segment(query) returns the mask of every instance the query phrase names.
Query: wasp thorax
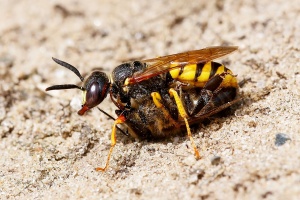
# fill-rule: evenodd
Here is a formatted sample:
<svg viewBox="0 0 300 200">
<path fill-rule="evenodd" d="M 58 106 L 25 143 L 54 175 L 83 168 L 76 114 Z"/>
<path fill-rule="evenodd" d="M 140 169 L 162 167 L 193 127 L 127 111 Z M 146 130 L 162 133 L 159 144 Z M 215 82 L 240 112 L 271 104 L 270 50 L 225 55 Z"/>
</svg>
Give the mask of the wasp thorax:
<svg viewBox="0 0 300 200">
<path fill-rule="evenodd" d="M 84 89 L 83 94 L 83 98 L 82 109 L 78 111 L 78 115 L 83 115 L 86 111 L 96 106 L 102 102 L 107 95 L 108 91 L 109 91 L 110 83 L 109 79 L 105 73 L 98 71 L 94 71 L 86 80 L 84 83 L 83 87 Z"/>
</svg>

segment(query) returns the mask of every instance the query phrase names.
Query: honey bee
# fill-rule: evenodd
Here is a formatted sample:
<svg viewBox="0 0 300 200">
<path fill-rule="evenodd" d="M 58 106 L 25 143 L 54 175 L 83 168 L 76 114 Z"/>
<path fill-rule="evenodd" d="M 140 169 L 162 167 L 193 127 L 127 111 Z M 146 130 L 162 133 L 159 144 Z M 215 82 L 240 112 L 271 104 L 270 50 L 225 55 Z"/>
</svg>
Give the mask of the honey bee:
<svg viewBox="0 0 300 200">
<path fill-rule="evenodd" d="M 204 119 L 221 111 L 239 101 L 237 97 L 238 91 L 238 83 L 236 77 L 231 70 L 213 60 L 226 55 L 236 50 L 236 46 L 217 46 L 170 55 L 139 61 L 135 61 L 122 64 L 116 67 L 113 71 L 110 78 L 104 73 L 98 70 L 92 72 L 85 80 L 77 69 L 73 66 L 63 61 L 53 58 L 56 63 L 74 72 L 80 79 L 83 83 L 83 87 L 71 84 L 56 85 L 46 88 L 46 91 L 52 90 L 69 89 L 77 88 L 83 91 L 83 100 L 82 107 L 78 112 L 79 115 L 83 115 L 87 111 L 99 105 L 106 97 L 109 93 L 111 101 L 117 106 L 116 112 L 117 117 L 114 121 L 111 134 L 111 145 L 105 166 L 96 168 L 97 171 L 104 171 L 108 168 L 110 157 L 116 143 L 116 130 L 119 124 L 125 124 L 131 136 L 142 139 L 161 138 L 175 135 L 185 130 L 189 138 L 194 151 L 195 157 L 199 159 L 200 155 L 191 133 L 190 125 L 201 122 Z"/>
</svg>

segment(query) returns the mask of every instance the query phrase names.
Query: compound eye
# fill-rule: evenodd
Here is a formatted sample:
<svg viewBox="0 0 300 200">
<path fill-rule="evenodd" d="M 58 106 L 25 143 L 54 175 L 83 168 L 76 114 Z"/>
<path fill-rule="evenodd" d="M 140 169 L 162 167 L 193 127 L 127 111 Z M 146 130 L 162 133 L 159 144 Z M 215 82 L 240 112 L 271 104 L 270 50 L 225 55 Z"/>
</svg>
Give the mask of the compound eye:
<svg viewBox="0 0 300 200">
<path fill-rule="evenodd" d="M 83 115 L 86 111 L 96 106 L 102 102 L 107 95 L 108 91 L 109 91 L 110 83 L 108 77 L 103 72 L 95 71 L 88 78 L 85 82 L 83 86 L 84 89 L 85 87 L 85 91 L 83 93 L 84 96 L 83 101 L 82 109 L 78 111 L 78 115 Z"/>
<path fill-rule="evenodd" d="M 86 95 L 86 100 L 85 104 L 90 108 L 94 107 L 101 103 L 102 102 L 104 97 L 102 95 L 102 91 L 100 90 L 99 83 L 97 82 L 95 82 L 91 84 L 89 89 L 87 90 Z"/>
</svg>

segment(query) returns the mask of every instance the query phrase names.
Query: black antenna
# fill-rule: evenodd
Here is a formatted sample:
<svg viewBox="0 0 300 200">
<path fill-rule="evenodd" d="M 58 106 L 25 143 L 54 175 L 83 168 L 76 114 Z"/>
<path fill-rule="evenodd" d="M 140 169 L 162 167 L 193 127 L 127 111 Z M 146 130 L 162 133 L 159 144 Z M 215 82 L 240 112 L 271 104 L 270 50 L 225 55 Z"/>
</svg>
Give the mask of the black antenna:
<svg viewBox="0 0 300 200">
<path fill-rule="evenodd" d="M 70 64 L 60 60 L 53 57 L 51 58 L 58 64 L 70 70 L 76 74 L 80 79 L 83 83 L 83 81 L 84 79 L 80 73 L 75 67 Z M 65 89 L 69 89 L 71 88 L 67 88 Z"/>
<path fill-rule="evenodd" d="M 62 85 L 54 85 L 49 87 L 45 89 L 46 91 L 55 90 L 71 89 L 72 89 L 76 88 L 81 90 L 84 91 L 84 88 L 73 84 L 64 84 Z"/>
<path fill-rule="evenodd" d="M 106 115 L 108 117 L 113 120 L 114 120 L 116 119 L 109 114 L 103 110 L 97 107 L 99 111 Z M 117 126 L 116 126 L 118 130 L 122 132 L 124 135 L 128 136 L 130 135 L 126 132 L 125 132 Z"/>
</svg>

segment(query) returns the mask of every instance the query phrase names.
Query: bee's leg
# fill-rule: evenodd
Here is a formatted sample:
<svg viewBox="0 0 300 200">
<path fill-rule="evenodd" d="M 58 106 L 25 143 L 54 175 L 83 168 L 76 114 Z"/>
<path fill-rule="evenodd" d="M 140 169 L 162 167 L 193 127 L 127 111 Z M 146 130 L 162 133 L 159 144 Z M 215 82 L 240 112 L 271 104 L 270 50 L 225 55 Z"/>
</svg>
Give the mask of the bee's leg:
<svg viewBox="0 0 300 200">
<path fill-rule="evenodd" d="M 174 97 L 178 110 L 178 111 L 180 115 L 184 120 L 186 125 L 187 133 L 193 147 L 195 156 L 198 160 L 200 157 L 200 155 L 198 150 L 192 137 L 192 136 L 189 125 L 187 117 L 188 117 L 187 113 L 186 112 L 179 96 L 177 92 L 172 88 L 169 91 L 170 95 Z"/>
<path fill-rule="evenodd" d="M 101 168 L 99 167 L 94 170 L 99 171 L 106 171 L 107 167 L 108 168 L 111 155 L 114 147 L 116 143 L 116 132 L 117 124 L 119 124 L 124 123 L 126 119 L 124 115 L 121 114 L 115 121 L 112 129 L 111 138 L 111 145 L 107 159 L 106 163 L 104 168 Z"/>
<path fill-rule="evenodd" d="M 170 121 L 176 128 L 180 128 L 180 124 L 177 123 L 172 117 L 169 112 L 161 102 L 162 101 L 162 97 L 161 97 L 160 93 L 156 92 L 152 92 L 151 94 L 153 101 L 157 108 L 161 109 L 163 112 L 163 113 Z"/>
</svg>

